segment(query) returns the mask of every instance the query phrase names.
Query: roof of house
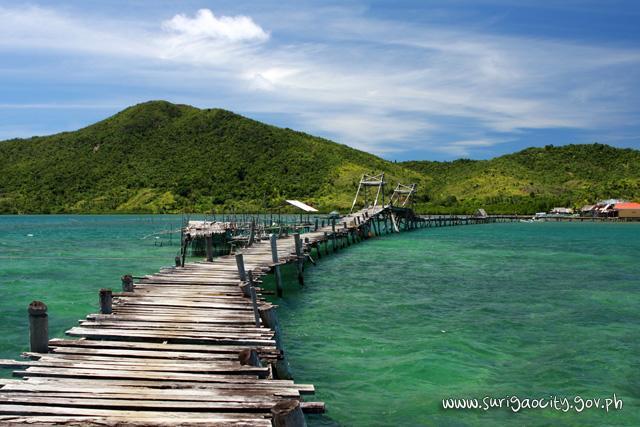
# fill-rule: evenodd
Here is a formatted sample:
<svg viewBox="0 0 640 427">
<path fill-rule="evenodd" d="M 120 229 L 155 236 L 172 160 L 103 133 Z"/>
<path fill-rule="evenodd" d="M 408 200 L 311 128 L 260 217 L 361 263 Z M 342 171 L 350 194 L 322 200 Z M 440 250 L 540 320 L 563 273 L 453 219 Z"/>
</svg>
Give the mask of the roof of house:
<svg viewBox="0 0 640 427">
<path fill-rule="evenodd" d="M 297 200 L 285 200 L 286 202 L 287 203 L 300 209 L 304 211 L 305 212 L 318 212 L 318 210 L 304 203 Z"/>
<path fill-rule="evenodd" d="M 615 209 L 640 209 L 640 203 L 630 202 L 625 202 L 623 203 L 619 203 L 615 204 Z"/>
</svg>

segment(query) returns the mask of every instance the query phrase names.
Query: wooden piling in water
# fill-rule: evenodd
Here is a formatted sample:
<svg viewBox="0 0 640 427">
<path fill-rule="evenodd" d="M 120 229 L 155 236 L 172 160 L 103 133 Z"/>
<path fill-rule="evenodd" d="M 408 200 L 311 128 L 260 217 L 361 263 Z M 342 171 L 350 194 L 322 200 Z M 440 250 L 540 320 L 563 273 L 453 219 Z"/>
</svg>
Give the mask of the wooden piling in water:
<svg viewBox="0 0 640 427">
<path fill-rule="evenodd" d="M 250 231 L 249 238 L 247 243 L 247 247 L 251 247 L 253 245 L 255 238 L 255 221 L 253 218 L 250 225 Z"/>
<path fill-rule="evenodd" d="M 100 314 L 112 314 L 112 289 L 102 288 L 99 292 Z"/>
<path fill-rule="evenodd" d="M 212 234 L 207 234 L 209 235 L 205 235 L 206 256 L 207 263 L 208 262 L 212 262 L 213 260 L 213 238 Z"/>
<path fill-rule="evenodd" d="M 286 400 L 277 403 L 271 410 L 271 413 L 273 417 L 273 427 L 306 427 L 306 422 L 300 404 L 298 400 Z"/>
<path fill-rule="evenodd" d="M 280 267 L 280 263 L 278 254 L 277 249 L 277 234 L 270 234 L 270 243 L 271 249 L 272 259 L 274 266 L 274 272 L 276 284 L 276 291 L 278 297 L 282 297 L 283 293 L 283 287 L 281 274 Z"/>
<path fill-rule="evenodd" d="M 122 287 L 123 292 L 134 292 L 134 287 L 133 278 L 132 276 L 127 274 L 121 277 Z"/>
<path fill-rule="evenodd" d="M 244 263 L 244 258 L 242 253 L 238 253 L 236 254 L 235 255 L 235 259 L 240 279 L 242 282 L 246 282 L 247 280 L 245 268 Z"/>
<path fill-rule="evenodd" d="M 34 353 L 48 353 L 48 343 L 49 339 L 48 334 L 48 321 L 47 308 L 46 304 L 40 301 L 33 301 L 28 305 L 30 340 L 30 351 Z"/>
<path fill-rule="evenodd" d="M 301 286 L 304 286 L 304 274 L 303 276 L 304 258 L 302 248 L 302 244 L 300 236 L 300 233 L 293 233 L 294 238 L 295 250 L 297 259 L 296 262 L 297 273 L 298 281 Z"/>
<path fill-rule="evenodd" d="M 253 271 L 249 270 L 247 273 L 248 283 L 251 302 L 254 315 L 255 323 L 256 327 L 260 327 L 261 323 L 259 310 L 257 302 L 257 297 L 253 275 Z"/>
</svg>

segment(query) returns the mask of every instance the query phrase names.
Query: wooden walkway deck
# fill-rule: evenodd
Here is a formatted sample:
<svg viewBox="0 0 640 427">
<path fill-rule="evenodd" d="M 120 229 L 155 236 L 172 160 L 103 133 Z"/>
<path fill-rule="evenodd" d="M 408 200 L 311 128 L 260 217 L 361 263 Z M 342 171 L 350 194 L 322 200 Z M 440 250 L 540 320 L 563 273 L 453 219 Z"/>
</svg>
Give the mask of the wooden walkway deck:
<svg viewBox="0 0 640 427">
<path fill-rule="evenodd" d="M 282 293 L 280 265 L 294 262 L 302 285 L 305 260 L 313 261 L 341 248 L 375 235 L 430 225 L 456 225 L 456 221 L 420 219 L 407 209 L 394 210 L 388 207 L 359 211 L 325 227 L 301 235 L 297 234 L 257 241 L 237 255 L 219 257 L 210 262 L 187 263 L 184 267 L 171 267 L 133 281 L 130 276 L 123 279 L 124 292 L 111 294 L 104 289 L 101 294 L 104 313 L 91 314 L 66 332 L 77 339 L 44 339 L 44 351 L 25 353 L 27 361 L 0 361 L 0 365 L 20 368 L 13 374 L 23 379 L 0 380 L 0 424 L 116 425 L 232 425 L 253 426 L 304 425 L 303 413 L 320 413 L 325 410 L 323 402 L 306 402 L 303 397 L 314 392 L 313 385 L 298 384 L 291 380 L 280 335 L 275 306 L 265 300 L 259 278 L 270 272 L 275 273 L 278 293 Z M 32 322 L 41 322 L 46 316 L 37 305 L 32 307 Z"/>
</svg>

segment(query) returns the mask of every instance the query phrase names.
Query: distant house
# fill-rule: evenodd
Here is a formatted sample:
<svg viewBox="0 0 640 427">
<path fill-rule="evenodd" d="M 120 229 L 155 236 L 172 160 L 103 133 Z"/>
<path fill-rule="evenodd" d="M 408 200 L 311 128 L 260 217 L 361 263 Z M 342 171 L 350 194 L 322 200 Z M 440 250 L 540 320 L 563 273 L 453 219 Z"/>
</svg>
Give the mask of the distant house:
<svg viewBox="0 0 640 427">
<path fill-rule="evenodd" d="M 617 212 L 617 216 L 621 218 L 635 218 L 640 219 L 640 203 L 630 202 L 625 202 L 621 203 L 616 203 L 613 208 Z"/>
<path fill-rule="evenodd" d="M 560 215 L 570 215 L 574 213 L 573 209 L 564 207 L 554 207 L 550 212 L 551 214 Z"/>
<path fill-rule="evenodd" d="M 586 216 L 595 216 L 597 213 L 597 205 L 585 205 L 580 209 L 581 215 Z"/>
<path fill-rule="evenodd" d="M 474 215 L 476 217 L 485 218 L 488 216 L 486 210 L 482 208 L 478 209 L 477 209 Z"/>
</svg>

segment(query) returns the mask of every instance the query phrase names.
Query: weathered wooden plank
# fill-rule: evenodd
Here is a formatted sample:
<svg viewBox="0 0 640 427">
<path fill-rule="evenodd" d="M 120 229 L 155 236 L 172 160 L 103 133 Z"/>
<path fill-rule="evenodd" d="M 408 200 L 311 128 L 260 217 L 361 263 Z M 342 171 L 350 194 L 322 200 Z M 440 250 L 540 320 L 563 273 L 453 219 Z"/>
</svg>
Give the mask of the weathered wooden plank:
<svg viewBox="0 0 640 427">
<path fill-rule="evenodd" d="M 103 416 L 120 417 L 124 419 L 150 420 L 161 419 L 174 422 L 172 423 L 180 422 L 185 419 L 191 419 L 214 422 L 241 421 L 251 422 L 264 420 L 263 414 L 257 413 L 209 413 L 158 411 L 133 411 L 110 409 L 82 408 L 77 408 L 61 406 L 45 406 L 4 404 L 0 404 L 0 414 L 33 415 L 44 414 L 42 415 Z M 270 426 L 270 421 L 266 420 L 269 424 L 258 424 Z"/>
<path fill-rule="evenodd" d="M 56 338 L 49 341 L 49 346 L 53 348 L 60 347 L 100 348 L 137 349 L 165 351 L 204 352 L 209 353 L 232 353 L 236 355 L 242 350 L 248 347 L 245 345 L 225 345 L 170 343 L 162 343 L 142 342 L 120 341 L 115 340 L 111 341 L 100 340 L 80 339 L 75 340 L 67 339 L 60 339 Z M 276 352 L 275 345 L 275 341 L 273 344 L 258 347 L 258 351 Z"/>
<path fill-rule="evenodd" d="M 6 365 L 0 363 L 0 366 L 27 367 L 32 368 L 55 368 L 93 370 L 99 370 L 103 371 L 110 370 L 128 370 L 143 373 L 149 372 L 174 373 L 233 374 L 240 374 L 266 376 L 269 371 L 267 367 L 257 367 L 245 365 L 241 365 L 237 363 L 213 362 L 206 365 L 200 365 L 193 363 L 185 363 L 181 364 L 173 363 L 136 363 L 132 361 L 123 360 L 119 361 L 98 361 L 48 358 L 35 361 L 27 361 Z"/>
<path fill-rule="evenodd" d="M 110 379 L 137 379 L 146 380 L 169 381 L 210 382 L 225 382 L 250 383 L 256 380 L 256 376 L 248 375 L 208 374 L 197 374 L 177 372 L 167 372 L 141 371 L 134 369 L 111 370 L 107 369 L 61 368 L 51 369 L 44 367 L 30 367 L 22 371 L 14 371 L 14 376 L 31 377 L 29 376 L 60 377 Z"/>
<path fill-rule="evenodd" d="M 246 334 L 246 336 L 252 336 L 256 335 L 263 336 L 268 336 L 272 335 L 268 329 L 262 328 L 257 328 L 255 324 L 246 326 L 235 324 L 230 325 L 206 324 L 200 324 L 196 322 L 190 323 L 179 323 L 144 321 L 130 321 L 126 322 L 116 321 L 110 321 L 108 318 L 95 321 L 81 321 L 80 325 L 85 328 L 105 328 L 109 329 L 114 328 L 123 328 L 133 330 L 143 329 L 150 330 L 163 330 L 205 332 L 213 333 L 216 332 L 227 332 L 237 334 Z"/>
<path fill-rule="evenodd" d="M 210 333 L 200 332 L 187 332 L 165 331 L 157 332 L 145 330 L 134 330 L 110 328 L 98 329 L 88 328 L 76 327 L 65 332 L 71 336 L 80 336 L 90 338 L 128 340 L 136 341 L 145 340 L 151 340 L 159 342 L 168 341 L 176 343 L 209 343 L 238 345 L 263 346 L 271 346 L 275 344 L 273 340 L 262 338 L 267 335 L 231 334 L 233 333 L 214 332 Z"/>
<path fill-rule="evenodd" d="M 42 395 L 49 393 L 54 393 L 59 396 L 65 394 L 73 393 L 77 395 L 88 394 L 92 396 L 112 394 L 122 397 L 127 396 L 139 396 L 149 399 L 172 400 L 214 400 L 218 401 L 252 399 L 259 400 L 263 397 L 288 397 L 299 398 L 300 394 L 297 389 L 280 387 L 254 387 L 250 384 L 233 388 L 218 387 L 196 388 L 181 388 L 139 387 L 119 385 L 102 385 L 103 381 L 90 383 L 86 382 L 80 383 L 52 383 L 34 384 L 28 381 L 17 381 L 2 388 L 2 393 L 12 392 L 35 393 Z"/>
<path fill-rule="evenodd" d="M 237 419 L 233 420 L 216 418 L 213 414 L 207 419 L 193 417 L 188 413 L 181 413 L 182 415 L 178 420 L 168 417 L 162 413 L 154 416 L 137 417 L 120 415 L 115 413 L 107 416 L 80 416 L 70 415 L 60 416 L 26 415 L 0 415 L 0 421 L 9 425 L 19 425 L 23 424 L 35 427 L 55 425 L 64 426 L 78 426 L 97 425 L 106 427 L 127 425 L 128 426 L 142 426 L 146 427 L 150 425 L 159 426 L 173 426 L 177 424 L 181 425 L 231 427 L 246 427 L 250 426 L 265 427 L 271 427 L 271 420 L 257 418 L 252 420 L 242 419 Z"/>
<path fill-rule="evenodd" d="M 237 353 L 216 353 L 167 351 L 159 350 L 154 351 L 150 350 L 109 349 L 107 348 L 99 349 L 87 348 L 59 347 L 52 350 L 54 351 L 50 354 L 81 355 L 93 355 L 109 357 L 134 358 L 157 359 L 182 360 L 202 360 L 212 360 L 237 360 Z M 266 355 L 262 354 L 261 356 L 263 359 Z"/>
<path fill-rule="evenodd" d="M 65 387 L 69 385 L 79 385 L 83 387 L 90 387 L 95 384 L 102 386 L 133 387 L 144 387 L 162 389 L 228 389 L 241 390 L 259 388 L 277 391 L 282 390 L 286 391 L 295 390 L 302 394 L 314 394 L 315 390 L 313 385 L 309 384 L 297 384 L 290 380 L 257 379 L 252 381 L 232 382 L 207 382 L 179 381 L 161 381 L 140 379 L 118 378 L 114 379 L 108 378 L 102 379 L 98 382 L 91 378 L 59 377 L 34 376 L 26 378 L 23 382 L 29 384 L 41 385 L 44 384 L 54 384 L 59 387 Z"/>
<path fill-rule="evenodd" d="M 35 405 L 67 406 L 75 409 L 82 408 L 116 409 L 121 410 L 147 410 L 151 409 L 162 410 L 180 410 L 226 412 L 235 412 L 246 411 L 251 412 L 260 411 L 267 412 L 276 403 L 275 399 L 264 399 L 260 401 L 226 401 L 222 402 L 216 401 L 170 401 L 146 400 L 129 398 L 121 399 L 114 397 L 107 398 L 75 397 L 54 397 L 50 395 L 42 396 L 35 393 L 20 393 L 6 394 L 0 392 L 0 408 L 5 404 Z"/>
</svg>

